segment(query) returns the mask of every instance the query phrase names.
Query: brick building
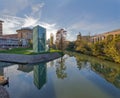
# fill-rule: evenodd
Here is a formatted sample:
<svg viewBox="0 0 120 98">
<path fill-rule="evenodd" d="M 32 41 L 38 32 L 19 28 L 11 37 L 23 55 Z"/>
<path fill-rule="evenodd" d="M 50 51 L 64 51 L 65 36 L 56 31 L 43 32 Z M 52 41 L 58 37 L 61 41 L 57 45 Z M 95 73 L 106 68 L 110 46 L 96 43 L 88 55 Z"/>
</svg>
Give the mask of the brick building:
<svg viewBox="0 0 120 98">
<path fill-rule="evenodd" d="M 19 40 L 20 39 L 24 39 L 31 40 L 33 36 L 33 30 L 29 28 L 22 28 L 18 30 L 16 30 Z"/>
<path fill-rule="evenodd" d="M 2 35 L 3 31 L 2 30 L 3 28 L 2 24 L 4 22 L 0 20 L 0 37 Z"/>
<path fill-rule="evenodd" d="M 2 25 L 3 21 L 0 20 L 0 48 L 13 47 L 11 46 L 15 47 L 14 46 L 16 47 L 21 46 L 29 46 L 29 42 L 31 42 L 32 38 L 32 32 L 33 34 L 32 29 L 28 28 L 22 28 L 18 30 L 16 30 L 17 34 L 9 34 L 3 35 L 3 29 L 2 31 L 3 27 Z"/>
<path fill-rule="evenodd" d="M 106 39 L 108 35 L 113 35 L 114 38 L 116 35 L 120 35 L 120 29 L 116 29 L 118 30 L 112 30 L 114 31 L 107 32 L 93 36 L 92 35 L 91 40 L 94 44 L 94 42 L 98 42 Z"/>
</svg>

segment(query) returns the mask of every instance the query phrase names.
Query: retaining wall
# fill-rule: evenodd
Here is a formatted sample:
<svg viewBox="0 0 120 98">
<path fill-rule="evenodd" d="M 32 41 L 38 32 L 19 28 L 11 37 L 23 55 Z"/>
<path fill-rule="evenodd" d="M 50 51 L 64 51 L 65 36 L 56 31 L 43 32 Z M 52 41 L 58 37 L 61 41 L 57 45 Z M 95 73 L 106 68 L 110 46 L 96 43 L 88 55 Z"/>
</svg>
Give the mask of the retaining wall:
<svg viewBox="0 0 120 98">
<path fill-rule="evenodd" d="M 62 56 L 58 53 L 50 53 L 44 54 L 30 55 L 15 54 L 12 54 L 0 53 L 0 61 L 10 62 L 21 63 L 34 63 L 45 62 L 56 59 L 60 57 Z"/>
</svg>

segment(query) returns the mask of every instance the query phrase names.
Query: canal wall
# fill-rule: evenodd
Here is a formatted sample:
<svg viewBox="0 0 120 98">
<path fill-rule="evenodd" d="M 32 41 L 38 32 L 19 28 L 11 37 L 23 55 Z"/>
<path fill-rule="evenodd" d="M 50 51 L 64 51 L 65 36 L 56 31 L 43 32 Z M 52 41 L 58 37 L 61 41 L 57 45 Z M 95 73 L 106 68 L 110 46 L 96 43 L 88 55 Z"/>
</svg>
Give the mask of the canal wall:
<svg viewBox="0 0 120 98">
<path fill-rule="evenodd" d="M 21 63 L 26 63 L 24 64 L 30 63 L 34 63 L 45 62 L 56 59 L 62 56 L 60 53 L 50 53 L 44 54 L 30 55 L 15 54 L 12 54 L 0 53 L 0 61 L 8 62 Z"/>
</svg>

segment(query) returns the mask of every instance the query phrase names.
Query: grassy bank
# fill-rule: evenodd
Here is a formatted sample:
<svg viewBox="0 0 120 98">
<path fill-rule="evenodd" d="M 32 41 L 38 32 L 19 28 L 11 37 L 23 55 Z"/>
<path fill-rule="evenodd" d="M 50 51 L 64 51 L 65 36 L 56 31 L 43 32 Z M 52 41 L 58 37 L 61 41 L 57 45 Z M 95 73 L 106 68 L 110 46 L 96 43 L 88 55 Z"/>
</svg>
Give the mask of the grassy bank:
<svg viewBox="0 0 120 98">
<path fill-rule="evenodd" d="M 0 50 L 0 53 L 4 53 L 17 54 L 24 54 L 28 55 L 41 54 L 50 53 L 57 52 L 63 55 L 63 54 L 60 50 L 50 49 L 49 51 L 38 53 L 33 52 L 32 48 L 12 48 L 14 49 L 4 50 Z"/>
</svg>

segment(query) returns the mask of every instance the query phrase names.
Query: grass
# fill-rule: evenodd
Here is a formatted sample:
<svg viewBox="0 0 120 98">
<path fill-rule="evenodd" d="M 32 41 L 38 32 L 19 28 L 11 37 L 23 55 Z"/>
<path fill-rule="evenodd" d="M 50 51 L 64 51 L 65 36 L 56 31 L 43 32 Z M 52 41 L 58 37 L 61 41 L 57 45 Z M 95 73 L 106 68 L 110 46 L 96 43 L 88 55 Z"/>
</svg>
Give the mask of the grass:
<svg viewBox="0 0 120 98">
<path fill-rule="evenodd" d="M 50 49 L 49 51 L 38 53 L 33 52 L 32 48 L 12 48 L 14 49 L 6 50 L 0 50 L 0 53 L 4 53 L 17 54 L 23 54 L 30 55 L 41 54 L 52 53 L 57 52 L 61 54 L 63 54 L 60 50 Z"/>
<path fill-rule="evenodd" d="M 5 53 L 18 54 L 32 54 L 33 52 L 32 53 L 32 48 L 12 48 L 14 49 L 4 50 L 0 50 L 0 53 Z"/>
</svg>

